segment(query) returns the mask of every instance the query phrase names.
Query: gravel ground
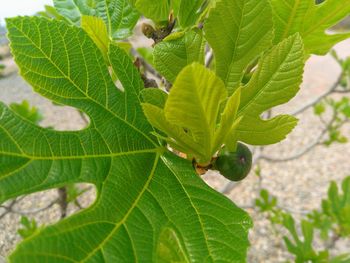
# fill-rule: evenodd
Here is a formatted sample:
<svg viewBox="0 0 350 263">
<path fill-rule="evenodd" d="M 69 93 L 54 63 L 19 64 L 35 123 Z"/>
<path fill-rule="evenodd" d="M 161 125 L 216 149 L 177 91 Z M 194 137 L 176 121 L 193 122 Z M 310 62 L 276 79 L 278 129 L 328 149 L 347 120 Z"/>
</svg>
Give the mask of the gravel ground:
<svg viewBox="0 0 350 263">
<path fill-rule="evenodd" d="M 295 211 L 310 211 L 319 207 L 322 198 L 325 197 L 328 185 L 331 180 L 339 182 L 346 176 L 350 174 L 350 163 L 348 159 L 350 148 L 347 144 L 337 144 L 330 147 L 320 147 L 297 160 L 281 163 L 269 163 L 265 161 L 260 162 L 263 176 L 262 185 L 279 198 L 280 204 Z M 69 107 L 60 107 L 54 106 L 47 100 L 33 93 L 31 88 L 15 73 L 0 81 L 0 100 L 6 103 L 20 102 L 24 99 L 35 105 L 43 112 L 45 119 L 41 125 L 45 127 L 52 126 L 59 130 L 75 130 L 80 129 L 86 125 L 76 110 Z M 336 79 L 340 69 L 330 56 L 320 57 L 313 56 L 307 63 L 304 81 L 299 95 L 288 104 L 275 110 L 276 113 L 289 113 L 326 91 Z M 251 246 L 248 262 L 284 262 L 291 257 L 286 253 L 281 237 L 276 235 L 274 230 L 264 216 L 255 212 L 251 208 L 246 208 L 254 220 L 255 227 L 250 234 Z M 280 157 L 293 155 L 314 140 L 320 129 L 320 123 L 310 110 L 301 115 L 299 125 L 287 139 L 281 143 L 266 148 L 266 152 L 269 156 Z M 17 233 L 20 215 L 12 213 L 0 220 L 0 255 L 6 256 L 20 239 Z M 238 205 L 244 207 L 251 207 L 256 196 L 259 182 L 256 176 L 251 175 L 248 179 L 234 188 L 228 195 Z M 55 189 L 25 197 L 15 208 L 16 211 L 31 211 L 45 207 L 58 197 Z M 35 219 L 41 224 L 49 224 L 59 221 L 59 207 L 55 205 L 49 209 L 35 214 Z M 227 182 L 224 178 L 210 171 L 204 178 L 212 187 L 219 189 Z M 346 41 L 335 47 L 342 57 L 350 55 L 350 41 Z M 338 242 L 336 248 L 332 253 L 350 252 L 350 241 Z M 94 198 L 94 192 L 89 192 L 80 198 L 85 206 L 91 203 Z M 69 207 L 70 214 L 75 211 L 75 207 Z M 349 127 L 345 127 L 346 135 L 349 131 Z M 301 216 L 297 212 L 295 217 Z"/>
</svg>

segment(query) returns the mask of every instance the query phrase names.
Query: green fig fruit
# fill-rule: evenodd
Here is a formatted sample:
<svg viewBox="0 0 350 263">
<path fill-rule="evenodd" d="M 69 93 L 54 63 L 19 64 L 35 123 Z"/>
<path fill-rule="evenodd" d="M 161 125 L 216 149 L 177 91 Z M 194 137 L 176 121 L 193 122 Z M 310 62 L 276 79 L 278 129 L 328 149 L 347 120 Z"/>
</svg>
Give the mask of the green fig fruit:
<svg viewBox="0 0 350 263">
<path fill-rule="evenodd" d="M 220 151 L 218 157 L 213 164 L 213 168 L 219 171 L 223 176 L 232 181 L 240 181 L 244 179 L 249 173 L 251 169 L 252 165 L 252 154 L 248 147 L 241 143 L 237 143 L 237 148 L 235 152 L 230 152 L 224 148 Z"/>
</svg>

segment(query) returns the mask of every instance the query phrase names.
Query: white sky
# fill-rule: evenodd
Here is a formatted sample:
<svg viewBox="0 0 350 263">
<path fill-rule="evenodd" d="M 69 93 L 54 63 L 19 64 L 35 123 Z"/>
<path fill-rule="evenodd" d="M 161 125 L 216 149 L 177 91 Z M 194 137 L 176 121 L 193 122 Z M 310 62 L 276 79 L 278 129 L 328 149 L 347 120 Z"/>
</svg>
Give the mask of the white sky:
<svg viewBox="0 0 350 263">
<path fill-rule="evenodd" d="M 44 10 L 43 9 L 44 5 L 52 5 L 53 0 L 0 0 L 0 22 L 3 26 L 4 22 L 4 18 L 7 17 L 11 17 L 19 15 L 31 15 L 38 11 Z"/>
</svg>

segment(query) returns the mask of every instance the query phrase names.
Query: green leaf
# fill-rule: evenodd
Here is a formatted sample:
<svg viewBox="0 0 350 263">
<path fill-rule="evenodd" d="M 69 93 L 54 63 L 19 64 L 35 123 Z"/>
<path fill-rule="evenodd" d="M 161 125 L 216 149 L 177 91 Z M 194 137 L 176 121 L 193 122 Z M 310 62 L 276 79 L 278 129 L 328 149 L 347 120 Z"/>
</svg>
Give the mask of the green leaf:
<svg viewBox="0 0 350 263">
<path fill-rule="evenodd" d="M 82 15 L 87 15 L 92 16 L 96 15 L 96 10 L 93 9 L 97 6 L 95 6 L 95 1 L 88 1 L 90 2 L 79 0 L 53 0 L 54 6 L 57 10 L 59 14 L 66 18 L 76 25 L 80 25 L 80 20 Z M 90 3 L 93 5 L 88 5 L 88 3 Z"/>
<path fill-rule="evenodd" d="M 203 154 L 197 149 L 201 149 L 201 145 L 198 143 L 193 141 L 192 137 L 187 133 L 185 131 L 182 127 L 180 127 L 175 124 L 171 123 L 166 119 L 165 115 L 164 110 L 156 106 L 149 103 L 145 103 L 141 106 L 143 106 L 143 110 L 147 118 L 152 125 L 157 129 L 165 133 L 170 138 L 165 138 L 168 143 L 174 148 L 184 153 L 187 153 L 193 156 L 200 156 Z M 157 133 L 156 136 L 160 137 Z"/>
<path fill-rule="evenodd" d="M 235 150 L 237 139 L 234 132 L 241 119 L 236 117 L 240 103 L 241 90 L 239 89 L 231 96 L 229 97 L 222 81 L 212 71 L 197 63 L 193 63 L 182 70 L 176 79 L 164 106 L 152 101 L 143 104 L 143 109 L 146 116 L 152 125 L 159 130 L 165 133 L 169 137 L 165 138 L 160 135 L 155 135 L 166 140 L 171 146 L 177 150 L 187 154 L 191 158 L 195 158 L 197 162 L 203 165 L 207 165 L 211 160 L 214 155 L 221 147 L 224 143 L 230 149 Z"/>
<path fill-rule="evenodd" d="M 213 0 L 190 0 L 192 1 L 184 0 L 129 0 L 144 16 L 158 23 L 167 21 L 171 12 L 177 18 L 179 26 L 183 29 L 188 28 L 194 26 L 202 14 L 205 9 Z"/>
<path fill-rule="evenodd" d="M 236 148 L 235 130 L 239 124 L 242 118 L 237 119 L 236 117 L 240 103 L 241 93 L 241 89 L 237 89 L 233 95 L 229 98 L 223 111 L 220 119 L 219 126 L 215 132 L 214 144 L 213 149 L 219 149 L 223 143 L 226 143 L 226 146 L 229 151 L 234 152 Z"/>
<path fill-rule="evenodd" d="M 28 101 L 25 100 L 21 102 L 23 103 L 11 103 L 10 106 L 11 110 L 16 113 L 23 118 L 35 124 L 39 124 L 43 119 L 43 117 L 39 110 L 35 107 L 31 107 L 28 102 Z"/>
<path fill-rule="evenodd" d="M 54 0 L 54 5 L 59 13 L 77 25 L 80 25 L 82 15 L 100 17 L 105 23 L 109 33 L 109 37 L 114 40 L 118 40 L 123 39 L 131 35 L 134 28 L 139 18 L 139 14 L 133 6 L 129 2 L 129 0 L 92 0 L 88 1 L 84 0 Z M 99 35 L 99 30 L 93 34 Z"/>
<path fill-rule="evenodd" d="M 197 150 L 201 150 L 202 156 L 200 156 L 201 161 L 205 163 L 209 161 L 214 153 L 212 152 L 213 148 L 217 117 L 219 113 L 220 105 L 227 97 L 227 93 L 223 82 L 213 73 L 200 64 L 195 63 L 188 66 L 183 70 L 174 83 L 167 101 L 164 108 L 165 116 L 168 121 L 190 131 L 195 142 L 202 146 Z"/>
<path fill-rule="evenodd" d="M 270 46 L 272 41 L 272 15 L 270 6 L 268 0 L 223 0 L 217 2 L 215 7 L 211 11 L 204 25 L 205 36 L 214 52 L 217 75 L 223 80 L 231 95 L 239 86 L 248 65 Z"/>
<path fill-rule="evenodd" d="M 135 6 L 139 12 L 143 14 L 146 17 L 151 19 L 156 22 L 158 22 L 167 21 L 171 10 L 172 2 L 173 1 L 165 0 L 130 0 Z"/>
<path fill-rule="evenodd" d="M 322 103 L 316 103 L 318 104 L 314 105 L 314 114 L 318 116 L 320 116 L 324 114 L 326 110 L 325 104 L 321 102 Z"/>
<path fill-rule="evenodd" d="M 157 255 L 156 262 L 173 262 L 182 263 L 189 262 L 189 258 L 186 258 L 185 252 L 178 236 L 174 230 L 170 228 L 165 228 L 160 235 L 160 236 L 157 249 Z"/>
<path fill-rule="evenodd" d="M 153 67 L 154 67 L 154 62 L 153 64 L 154 57 L 153 52 L 153 48 L 141 47 L 139 48 L 137 48 L 137 53 L 141 56 L 143 60 Z"/>
<path fill-rule="evenodd" d="M 346 253 L 348 254 L 342 254 L 331 259 L 330 262 L 331 263 L 349 263 L 350 261 L 350 254 Z"/>
<path fill-rule="evenodd" d="M 166 102 L 168 97 L 168 94 L 160 89 L 156 88 L 148 88 L 141 91 L 141 94 L 144 102 L 154 105 L 160 108 L 164 108 Z"/>
<path fill-rule="evenodd" d="M 69 23 L 69 21 L 57 11 L 55 7 L 49 5 L 45 5 L 44 8 L 45 9 L 44 11 L 40 11 L 37 13 L 38 15 L 52 19 L 55 19 L 64 21 Z"/>
<path fill-rule="evenodd" d="M 179 7 L 178 16 L 179 23 L 182 28 L 185 28 L 193 26 L 197 21 L 201 14 L 202 9 L 201 8 L 205 2 L 208 2 L 208 0 L 194 0 L 190 1 L 186 0 L 181 0 L 183 1 L 179 1 L 180 3 Z"/>
<path fill-rule="evenodd" d="M 36 233 L 39 229 L 37 225 L 37 223 L 34 219 L 30 220 L 25 216 L 22 216 L 20 222 L 22 226 L 22 228 L 18 229 L 18 234 L 24 239 L 28 238 Z"/>
<path fill-rule="evenodd" d="M 274 43 L 276 44 L 289 36 L 298 32 L 302 37 L 304 42 L 306 53 L 307 55 L 312 54 L 324 55 L 337 43 L 350 37 L 350 33 L 335 34 L 329 34 L 326 31 L 350 14 L 350 0 L 338 1 L 340 0 L 328 0 L 320 4 L 315 4 L 315 0 L 292 0 L 288 1 L 272 0 L 271 3 L 273 10 L 273 15 L 275 27 L 275 34 Z"/>
<path fill-rule="evenodd" d="M 303 220 L 302 219 L 301 225 L 302 231 L 304 238 L 304 247 L 308 250 L 312 250 L 312 244 L 314 236 L 314 229 L 313 225 L 309 221 Z"/>
<path fill-rule="evenodd" d="M 96 45 L 101 51 L 106 61 L 108 61 L 108 48 L 110 40 L 108 35 L 107 28 L 104 22 L 101 18 L 92 16 L 82 16 L 81 25 L 81 26 L 90 37 L 95 43 Z"/>
<path fill-rule="evenodd" d="M 7 19 L 12 52 L 24 78 L 32 85 L 35 91 L 55 102 L 74 107 L 86 113 L 90 119 L 90 125 L 83 130 L 62 132 L 41 128 L 17 116 L 4 104 L 0 102 L 0 203 L 17 196 L 73 183 L 93 183 L 97 190 L 97 199 L 91 207 L 34 234 L 19 245 L 9 258 L 10 262 L 117 262 L 152 262 L 158 255 L 158 243 L 169 244 L 164 234 L 164 229 L 169 228 L 175 231 L 182 256 L 192 262 L 244 262 L 248 245 L 247 231 L 252 226 L 249 216 L 230 201 L 210 188 L 196 175 L 190 162 L 165 151 L 149 134 L 153 131 L 142 111 L 139 99 L 143 84 L 138 72 L 127 54 L 116 46 L 110 46 L 109 59 L 114 71 L 123 87 L 123 91 L 117 89 L 112 80 L 101 53 L 86 33 L 80 28 L 70 26 L 65 23 L 38 17 Z"/>
<path fill-rule="evenodd" d="M 286 115 L 277 116 L 269 120 L 262 120 L 260 115 L 273 107 L 287 102 L 296 95 L 302 80 L 302 76 L 304 64 L 303 42 L 297 34 L 285 40 L 276 46 L 262 57 L 259 63 L 258 68 L 253 75 L 252 79 L 242 89 L 241 104 L 239 109 L 238 116 L 244 116 L 237 129 L 238 139 L 249 144 L 256 145 L 263 145 L 276 143 L 285 138 L 288 133 L 295 127 L 297 121 L 294 117 Z"/>
<path fill-rule="evenodd" d="M 163 41 L 157 44 L 154 49 L 154 63 L 157 70 L 160 73 L 169 81 L 173 83 L 181 70 L 186 66 L 194 62 L 204 64 L 204 47 L 205 43 L 203 40 L 202 34 L 197 30 L 193 30 L 183 33 L 176 33 L 171 35 Z"/>
</svg>

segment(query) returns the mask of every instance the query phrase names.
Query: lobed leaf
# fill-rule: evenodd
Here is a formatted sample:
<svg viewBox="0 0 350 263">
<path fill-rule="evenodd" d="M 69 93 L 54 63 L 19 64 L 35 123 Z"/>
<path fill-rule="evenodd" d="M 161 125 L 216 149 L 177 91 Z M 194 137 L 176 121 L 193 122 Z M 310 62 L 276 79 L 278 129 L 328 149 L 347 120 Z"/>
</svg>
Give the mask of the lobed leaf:
<svg viewBox="0 0 350 263">
<path fill-rule="evenodd" d="M 275 31 L 274 43 L 276 44 L 286 38 L 296 33 L 300 34 L 304 42 L 306 53 L 307 55 L 312 54 L 323 55 L 327 53 L 333 45 L 350 37 L 350 33 L 332 34 L 326 32 L 328 30 L 350 14 L 350 1 L 328 0 L 320 4 L 316 4 L 314 0 L 292 0 L 288 1 L 272 0 L 271 3 L 273 10 L 273 15 L 275 27 Z"/>
<path fill-rule="evenodd" d="M 144 16 L 153 20 L 157 22 L 167 21 L 171 10 L 172 4 L 173 1 L 165 0 L 130 0 L 131 3 L 136 7 L 138 11 L 144 15 Z"/>
<path fill-rule="evenodd" d="M 273 107 L 287 102 L 296 95 L 299 89 L 299 85 L 301 84 L 304 64 L 304 59 L 303 44 L 299 35 L 295 35 L 285 40 L 276 46 L 262 57 L 259 63 L 258 68 L 254 73 L 252 78 L 248 84 L 242 88 L 241 102 L 238 115 L 243 117 L 237 130 L 238 139 L 249 144 L 258 145 L 262 145 L 275 143 L 283 139 L 295 126 L 297 121 L 294 117 L 286 115 L 277 116 L 269 120 L 262 120 L 260 115 Z"/>
<path fill-rule="evenodd" d="M 184 67 L 194 62 L 204 64 L 204 50 L 205 42 L 203 41 L 203 37 L 199 30 L 193 30 L 183 33 L 173 34 L 156 45 L 153 52 L 154 56 L 154 63 L 157 70 L 160 73 L 169 81 L 172 83 L 174 82 L 177 76 Z"/>
<path fill-rule="evenodd" d="M 216 73 L 224 82 L 230 94 L 239 87 L 245 71 L 249 64 L 271 45 L 273 35 L 272 32 L 272 15 L 271 8 L 267 0 L 238 0 L 234 1 L 228 0 L 223 0 L 217 2 L 215 7 L 211 9 L 209 16 L 204 25 L 205 36 L 213 50 L 215 57 Z"/>
<path fill-rule="evenodd" d="M 132 34 L 132 31 L 136 24 L 139 18 L 139 14 L 134 7 L 130 4 L 129 0 L 109 0 L 111 1 L 99 0 L 88 1 L 82 0 L 54 0 L 54 5 L 58 12 L 76 25 L 80 25 L 82 16 L 93 16 L 101 18 L 105 22 L 111 39 L 116 40 L 124 39 Z"/>
</svg>

